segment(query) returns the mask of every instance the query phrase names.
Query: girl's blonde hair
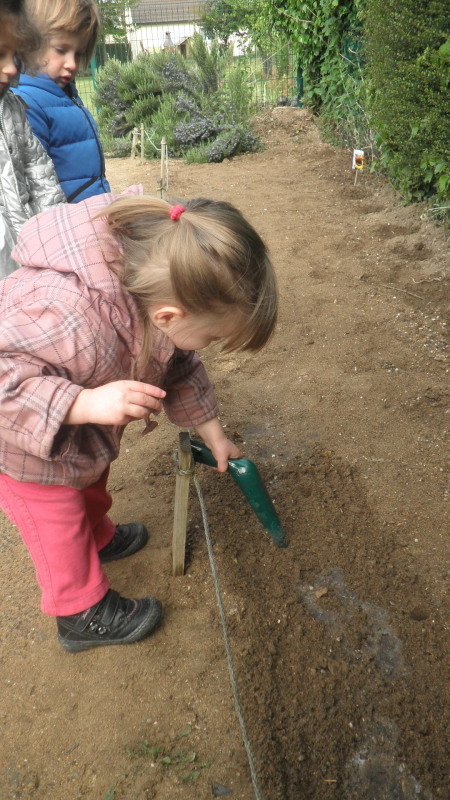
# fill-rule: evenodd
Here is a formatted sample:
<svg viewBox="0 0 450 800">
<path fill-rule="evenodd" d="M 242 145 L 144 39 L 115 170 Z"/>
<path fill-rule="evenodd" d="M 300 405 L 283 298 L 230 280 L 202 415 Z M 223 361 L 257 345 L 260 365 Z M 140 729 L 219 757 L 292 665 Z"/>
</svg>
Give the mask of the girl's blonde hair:
<svg viewBox="0 0 450 800">
<path fill-rule="evenodd" d="M 149 306 L 154 303 L 175 302 L 194 315 L 209 315 L 216 320 L 235 312 L 240 325 L 224 342 L 224 351 L 241 350 L 257 351 L 263 347 L 273 333 L 277 317 L 277 291 L 275 275 L 265 246 L 259 235 L 235 207 L 228 203 L 200 198 L 189 201 L 185 206 L 185 210 L 177 220 L 170 219 L 170 203 L 148 197 L 124 197 L 113 202 L 100 216 L 105 218 L 110 230 L 119 241 L 123 250 L 124 270 L 121 280 L 126 289 L 131 293 L 140 309 L 146 330 L 143 358 L 150 356 L 150 325 L 148 313 Z"/>
<path fill-rule="evenodd" d="M 26 69 L 29 71 L 36 71 L 37 67 L 37 59 L 43 43 L 41 35 L 26 10 L 24 0 L 0 0 L 0 24 L 2 27 L 10 23 L 11 29 L 18 41 L 17 54 L 17 65 L 19 70 Z"/>
<path fill-rule="evenodd" d="M 94 50 L 98 34 L 100 22 L 99 14 L 96 4 L 91 0 L 26 0 L 26 7 L 38 27 L 41 34 L 47 42 L 54 35 L 64 32 L 81 37 L 82 56 L 81 61 L 85 67 L 89 62 Z"/>
</svg>

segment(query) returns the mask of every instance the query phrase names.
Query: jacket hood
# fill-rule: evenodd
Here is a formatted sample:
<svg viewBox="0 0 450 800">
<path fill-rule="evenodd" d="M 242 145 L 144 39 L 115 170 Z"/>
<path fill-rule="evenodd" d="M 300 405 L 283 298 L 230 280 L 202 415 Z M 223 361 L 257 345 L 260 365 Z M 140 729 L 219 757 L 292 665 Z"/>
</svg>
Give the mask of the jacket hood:
<svg viewBox="0 0 450 800">
<path fill-rule="evenodd" d="M 106 194 L 98 195 L 76 204 L 63 204 L 56 206 L 29 219 L 23 226 L 11 257 L 22 266 L 41 270 L 50 269 L 62 273 L 74 273 L 85 286 L 96 289 L 112 300 L 116 300 L 119 289 L 119 282 L 116 275 L 121 273 L 122 258 L 119 244 L 116 238 L 112 235 L 103 219 L 93 219 L 112 202 L 120 196 L 142 194 L 142 186 L 131 186 L 120 195 Z"/>
</svg>

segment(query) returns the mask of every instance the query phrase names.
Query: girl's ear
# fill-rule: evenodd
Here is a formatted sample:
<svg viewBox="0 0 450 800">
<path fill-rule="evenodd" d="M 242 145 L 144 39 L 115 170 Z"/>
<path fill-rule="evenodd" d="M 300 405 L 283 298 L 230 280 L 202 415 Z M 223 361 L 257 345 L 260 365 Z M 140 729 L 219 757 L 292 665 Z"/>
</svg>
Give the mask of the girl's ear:
<svg viewBox="0 0 450 800">
<path fill-rule="evenodd" d="M 165 330 L 174 323 L 182 319 L 186 316 L 186 312 L 180 306 L 170 306 L 163 305 L 159 306 L 154 306 L 150 311 L 150 319 L 154 325 L 162 330 Z"/>
</svg>

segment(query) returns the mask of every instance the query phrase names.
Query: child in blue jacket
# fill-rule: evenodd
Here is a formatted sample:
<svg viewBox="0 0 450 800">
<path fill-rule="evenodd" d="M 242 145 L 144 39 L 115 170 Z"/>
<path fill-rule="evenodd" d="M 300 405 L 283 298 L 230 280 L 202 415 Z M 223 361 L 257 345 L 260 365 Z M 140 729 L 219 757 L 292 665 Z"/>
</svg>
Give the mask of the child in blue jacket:
<svg viewBox="0 0 450 800">
<path fill-rule="evenodd" d="M 18 235 L 24 223 L 31 217 L 57 204 L 65 203 L 65 198 L 60 186 L 51 160 L 33 134 L 26 117 L 23 101 L 10 92 L 11 85 L 16 82 L 21 67 L 33 68 L 42 43 L 38 32 L 24 11 L 24 0 L 0 0 L 0 279 L 5 278 L 19 266 L 10 256 Z"/>
<path fill-rule="evenodd" d="M 88 64 L 95 46 L 99 25 L 98 9 L 92 0 L 27 0 L 27 7 L 47 45 L 42 58 L 42 72 L 37 76 L 21 75 L 16 91 L 26 103 L 28 120 L 33 131 L 52 160 L 58 177 L 68 202 L 77 202 L 91 196 L 111 191 L 105 176 L 105 159 L 94 120 L 79 97 L 73 81 L 81 64 Z"/>
</svg>

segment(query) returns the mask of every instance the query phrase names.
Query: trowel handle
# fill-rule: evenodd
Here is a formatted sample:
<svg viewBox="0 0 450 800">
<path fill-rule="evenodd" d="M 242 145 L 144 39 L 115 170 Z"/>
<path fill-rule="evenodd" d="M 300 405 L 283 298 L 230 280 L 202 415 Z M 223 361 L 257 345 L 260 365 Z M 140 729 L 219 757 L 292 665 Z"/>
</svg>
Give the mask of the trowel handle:
<svg viewBox="0 0 450 800">
<path fill-rule="evenodd" d="M 208 447 L 203 443 L 197 440 L 191 439 L 191 444 L 192 454 L 195 461 L 202 464 L 213 467 L 217 467 L 217 462 Z M 229 462 L 228 472 L 231 465 L 235 462 L 243 461 L 241 459 L 231 459 Z"/>
<path fill-rule="evenodd" d="M 260 483 L 261 481 L 256 465 L 247 459 L 243 458 L 228 459 L 227 472 L 240 484 L 243 479 L 248 481 L 255 477 Z M 204 443 L 191 439 L 191 448 L 194 461 L 213 467 L 217 467 L 217 462 L 209 449 Z"/>
</svg>

